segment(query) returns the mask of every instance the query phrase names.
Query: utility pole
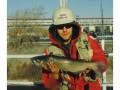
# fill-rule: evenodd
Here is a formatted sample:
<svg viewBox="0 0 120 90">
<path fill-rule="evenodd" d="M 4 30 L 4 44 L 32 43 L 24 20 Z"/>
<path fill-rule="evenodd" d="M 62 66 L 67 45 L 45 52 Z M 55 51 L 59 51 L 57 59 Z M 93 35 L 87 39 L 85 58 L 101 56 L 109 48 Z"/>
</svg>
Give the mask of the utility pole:
<svg viewBox="0 0 120 90">
<path fill-rule="evenodd" d="M 100 5 L 101 17 L 101 25 L 102 35 L 102 39 L 104 39 L 103 35 L 104 37 L 104 28 L 103 24 L 104 26 L 103 15 L 103 9 L 102 0 L 100 0 Z"/>
<path fill-rule="evenodd" d="M 104 28 L 103 24 L 104 26 L 103 15 L 103 11 L 102 0 L 100 0 L 100 5 L 101 17 L 101 24 L 102 36 L 101 45 L 104 52 L 105 52 L 105 46 L 104 48 L 105 44 L 105 42 L 104 38 L 105 40 L 104 35 Z M 106 83 L 106 72 L 104 72 L 103 75 L 102 80 L 102 84 Z M 106 90 L 106 86 L 103 85 L 103 90 Z"/>
</svg>

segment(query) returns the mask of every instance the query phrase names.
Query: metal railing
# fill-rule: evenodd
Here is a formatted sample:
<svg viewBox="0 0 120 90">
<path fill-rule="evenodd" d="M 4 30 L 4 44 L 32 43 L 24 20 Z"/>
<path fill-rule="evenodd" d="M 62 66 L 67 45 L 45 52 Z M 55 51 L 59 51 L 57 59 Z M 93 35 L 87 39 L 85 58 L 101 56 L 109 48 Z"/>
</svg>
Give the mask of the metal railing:
<svg viewBox="0 0 120 90">
<path fill-rule="evenodd" d="M 7 55 L 7 58 L 27 58 L 31 58 L 35 56 L 39 56 L 36 54 L 32 55 Z M 29 85 L 27 86 L 32 85 L 33 87 L 34 83 L 35 82 L 18 82 L 10 81 L 12 82 L 7 82 L 8 85 L 13 85 L 11 84 L 20 85 Z M 113 84 L 111 83 L 101 83 L 102 89 L 103 90 L 107 90 L 107 87 L 113 87 Z M 109 56 L 113 56 L 113 53 L 109 53 Z M 43 54 L 38 54 L 41 55 L 45 55 Z M 25 59 L 23 59 L 23 60 L 24 60 Z M 42 84 L 42 83 L 41 82 L 41 84 Z"/>
<path fill-rule="evenodd" d="M 32 58 L 32 57 L 40 55 L 45 55 L 43 54 L 31 54 L 33 55 L 29 54 L 27 55 L 7 55 L 7 58 Z M 113 83 L 106 83 L 106 74 L 103 75 L 105 78 L 101 84 L 102 90 L 107 90 L 107 87 L 112 87 L 113 88 Z M 12 84 L 21 84 L 30 85 L 34 85 L 34 83 L 32 82 L 12 82 L 14 81 L 6 83 L 9 85 Z M 101 40 L 101 44 L 104 51 L 104 46 L 105 40 Z M 108 53 L 108 56 L 113 56 L 113 53 Z M 45 43 L 46 43 L 46 42 L 42 42 Z M 112 90 L 112 89 L 108 89 L 111 90 Z M 39 42 L 38 41 L 38 43 L 39 43 Z M 49 42 L 49 43 L 50 43 L 51 42 Z M 9 60 L 10 59 L 8 59 L 8 60 Z M 23 60 L 24 60 L 25 59 L 23 59 Z M 47 42 L 47 43 L 48 43 L 48 42 Z"/>
</svg>

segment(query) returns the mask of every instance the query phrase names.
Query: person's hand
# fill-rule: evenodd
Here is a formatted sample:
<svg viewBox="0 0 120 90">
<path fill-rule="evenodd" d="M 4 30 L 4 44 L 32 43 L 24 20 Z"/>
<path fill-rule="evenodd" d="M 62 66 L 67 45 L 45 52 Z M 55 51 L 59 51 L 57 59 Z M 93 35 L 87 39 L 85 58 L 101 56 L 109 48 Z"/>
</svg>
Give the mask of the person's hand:
<svg viewBox="0 0 120 90">
<path fill-rule="evenodd" d="M 51 63 L 47 63 L 48 66 L 52 74 L 58 74 L 59 73 L 59 69 L 55 64 Z"/>
<path fill-rule="evenodd" d="M 42 63 L 42 68 L 47 71 L 50 71 L 49 67 L 47 66 L 49 65 L 43 64 Z"/>
<path fill-rule="evenodd" d="M 59 69 L 55 64 L 51 63 L 47 63 L 47 65 L 42 64 L 42 66 L 45 70 L 50 71 L 55 79 L 58 79 L 59 77 Z"/>
<path fill-rule="evenodd" d="M 85 72 L 79 74 L 79 77 L 83 76 L 85 81 L 90 81 L 91 82 L 96 81 L 97 77 L 96 74 L 92 69 L 88 68 L 87 68 Z"/>
<path fill-rule="evenodd" d="M 89 73 L 91 69 L 89 68 L 88 68 L 85 70 L 86 71 L 81 73 L 80 72 L 79 77 L 84 76 L 85 76 Z"/>
<path fill-rule="evenodd" d="M 59 69 L 56 65 L 52 63 L 48 63 L 47 65 L 48 65 L 54 78 L 57 79 L 59 79 Z"/>
</svg>

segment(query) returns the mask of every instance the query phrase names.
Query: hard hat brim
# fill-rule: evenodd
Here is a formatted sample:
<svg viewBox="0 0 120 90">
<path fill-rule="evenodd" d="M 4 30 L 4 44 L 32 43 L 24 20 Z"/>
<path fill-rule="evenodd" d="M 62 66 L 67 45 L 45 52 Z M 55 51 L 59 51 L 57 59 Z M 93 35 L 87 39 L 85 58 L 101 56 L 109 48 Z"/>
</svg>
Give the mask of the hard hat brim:
<svg viewBox="0 0 120 90">
<path fill-rule="evenodd" d="M 72 21 L 74 22 L 66 23 L 64 24 L 70 24 L 74 26 L 72 27 L 79 28 L 78 26 L 78 22 Z M 59 25 L 56 25 L 52 24 L 49 28 L 49 30 L 56 30 L 56 27 Z M 61 25 L 65 25 L 63 24 L 58 24 Z"/>
</svg>

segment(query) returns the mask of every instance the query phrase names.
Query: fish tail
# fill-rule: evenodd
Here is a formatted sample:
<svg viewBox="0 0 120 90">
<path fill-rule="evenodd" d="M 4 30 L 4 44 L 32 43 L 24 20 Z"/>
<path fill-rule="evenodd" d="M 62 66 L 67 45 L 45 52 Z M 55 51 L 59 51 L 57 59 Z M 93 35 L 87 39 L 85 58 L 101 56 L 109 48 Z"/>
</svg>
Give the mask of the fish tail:
<svg viewBox="0 0 120 90">
<path fill-rule="evenodd" d="M 102 77 L 102 71 L 100 67 L 99 66 L 97 70 L 94 70 L 94 72 L 95 72 L 97 76 Z"/>
<path fill-rule="evenodd" d="M 99 76 L 102 76 L 102 69 L 108 68 L 107 67 L 107 65 L 101 62 L 97 62 L 97 67 L 98 67 L 96 71 L 95 69 L 95 73 Z"/>
<path fill-rule="evenodd" d="M 107 68 L 107 65 L 106 64 L 101 62 L 97 62 L 98 66 L 99 67 L 103 68 Z"/>
</svg>

